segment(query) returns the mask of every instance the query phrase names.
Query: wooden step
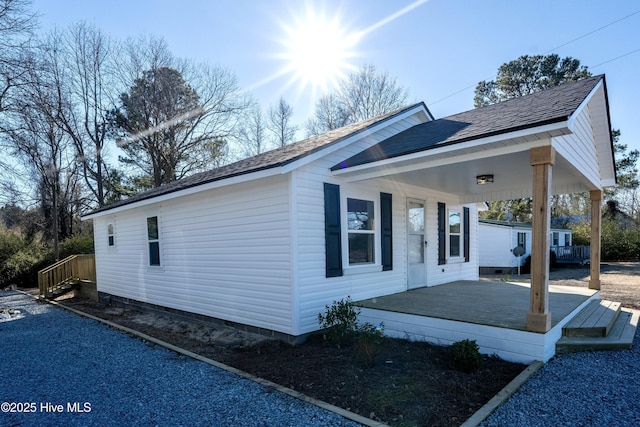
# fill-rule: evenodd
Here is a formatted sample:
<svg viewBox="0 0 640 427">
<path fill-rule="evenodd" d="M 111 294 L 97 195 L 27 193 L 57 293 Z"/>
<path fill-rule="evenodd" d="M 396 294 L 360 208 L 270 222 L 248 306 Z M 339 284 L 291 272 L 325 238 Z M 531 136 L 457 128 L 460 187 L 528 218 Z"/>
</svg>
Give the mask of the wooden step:
<svg viewBox="0 0 640 427">
<path fill-rule="evenodd" d="M 635 334 L 640 316 L 640 311 L 623 308 L 618 315 L 616 320 L 610 330 L 608 336 L 604 337 L 562 337 L 556 344 L 556 354 L 584 351 L 618 350 L 629 349 L 632 347 Z"/>
<path fill-rule="evenodd" d="M 621 310 L 620 303 L 616 302 L 601 300 L 595 300 L 590 303 L 568 323 L 564 326 L 562 335 L 566 337 L 606 337 L 619 315 Z"/>
</svg>

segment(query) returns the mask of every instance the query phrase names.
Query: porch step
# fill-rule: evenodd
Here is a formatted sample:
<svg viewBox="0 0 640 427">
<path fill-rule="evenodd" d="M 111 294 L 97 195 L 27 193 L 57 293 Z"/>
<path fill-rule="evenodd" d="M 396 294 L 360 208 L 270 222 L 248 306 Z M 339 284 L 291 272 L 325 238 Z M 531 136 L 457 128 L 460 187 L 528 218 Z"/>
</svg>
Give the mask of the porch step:
<svg viewBox="0 0 640 427">
<path fill-rule="evenodd" d="M 617 350 L 630 349 L 632 346 L 638 323 L 640 316 L 640 311 L 626 309 L 622 309 L 606 337 L 564 336 L 556 343 L 556 354 L 584 351 L 609 350 Z"/>
<path fill-rule="evenodd" d="M 565 337 L 606 337 L 619 315 L 621 310 L 620 303 L 616 302 L 601 300 L 594 300 L 587 305 L 578 315 L 563 327 L 562 334 Z"/>
</svg>

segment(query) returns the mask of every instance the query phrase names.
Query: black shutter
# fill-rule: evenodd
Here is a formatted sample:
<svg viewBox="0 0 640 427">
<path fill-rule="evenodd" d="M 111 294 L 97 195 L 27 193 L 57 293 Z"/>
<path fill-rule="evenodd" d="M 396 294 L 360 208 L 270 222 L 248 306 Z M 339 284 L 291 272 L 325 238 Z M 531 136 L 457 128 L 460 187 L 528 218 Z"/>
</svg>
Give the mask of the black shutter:
<svg viewBox="0 0 640 427">
<path fill-rule="evenodd" d="M 470 258 L 470 233 L 469 208 L 464 206 L 463 211 L 463 231 L 464 235 L 463 239 L 464 249 L 464 256 L 465 262 L 469 262 Z"/>
<path fill-rule="evenodd" d="M 324 204 L 325 224 L 326 278 L 343 276 L 341 246 L 340 200 L 340 189 L 338 185 L 324 183 Z"/>
<path fill-rule="evenodd" d="M 444 203 L 438 202 L 438 265 L 446 264 L 446 209 Z"/>
<path fill-rule="evenodd" d="M 380 193 L 381 215 L 381 256 L 382 270 L 385 271 L 392 270 L 393 266 L 392 263 L 393 252 L 392 243 L 393 245 L 392 236 L 392 195 L 387 193 Z"/>
</svg>

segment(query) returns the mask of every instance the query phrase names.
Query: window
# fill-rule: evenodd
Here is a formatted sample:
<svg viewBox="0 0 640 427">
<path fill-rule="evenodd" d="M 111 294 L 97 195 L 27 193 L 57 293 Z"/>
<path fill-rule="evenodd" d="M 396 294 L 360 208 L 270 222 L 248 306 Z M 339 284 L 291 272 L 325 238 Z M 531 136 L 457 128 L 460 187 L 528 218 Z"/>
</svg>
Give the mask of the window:
<svg viewBox="0 0 640 427">
<path fill-rule="evenodd" d="M 571 236 L 569 233 L 565 233 L 564 236 L 564 246 L 571 246 L 571 240 L 570 242 Z"/>
<path fill-rule="evenodd" d="M 111 223 L 107 225 L 108 242 L 108 246 L 112 247 L 113 246 L 115 245 L 114 228 L 114 225 Z"/>
<path fill-rule="evenodd" d="M 551 241 L 552 241 L 551 245 L 554 246 L 559 246 L 559 233 L 557 232 L 553 232 L 551 235 Z"/>
<path fill-rule="evenodd" d="M 159 240 L 158 217 L 156 216 L 153 217 L 148 217 L 147 220 L 148 245 L 149 247 L 149 266 L 160 266 L 160 253 Z"/>
<path fill-rule="evenodd" d="M 448 218 L 449 236 L 449 257 L 459 257 L 461 254 L 461 215 L 459 211 L 450 210 Z"/>
<path fill-rule="evenodd" d="M 522 247 L 526 252 L 526 233 L 522 232 L 518 232 L 517 235 L 517 246 Z"/>
<path fill-rule="evenodd" d="M 375 233 L 374 210 L 374 202 L 366 200 L 353 199 L 347 198 L 347 223 L 349 264 L 366 264 L 375 262 Z"/>
</svg>

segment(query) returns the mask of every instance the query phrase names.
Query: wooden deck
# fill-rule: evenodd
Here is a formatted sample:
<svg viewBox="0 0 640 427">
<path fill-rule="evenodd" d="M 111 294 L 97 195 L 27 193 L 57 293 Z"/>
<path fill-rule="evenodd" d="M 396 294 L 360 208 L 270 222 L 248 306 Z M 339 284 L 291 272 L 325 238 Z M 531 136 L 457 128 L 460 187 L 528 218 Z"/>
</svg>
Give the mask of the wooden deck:
<svg viewBox="0 0 640 427">
<path fill-rule="evenodd" d="M 526 331 L 526 315 L 529 310 L 530 298 L 530 288 L 528 284 L 480 281 L 457 281 L 451 283 L 430 287 L 426 287 L 356 302 L 360 307 L 475 324 Z M 579 287 L 556 286 L 550 285 L 549 290 L 549 310 L 552 316 L 552 327 L 556 325 L 594 295 L 598 291 Z"/>
</svg>

